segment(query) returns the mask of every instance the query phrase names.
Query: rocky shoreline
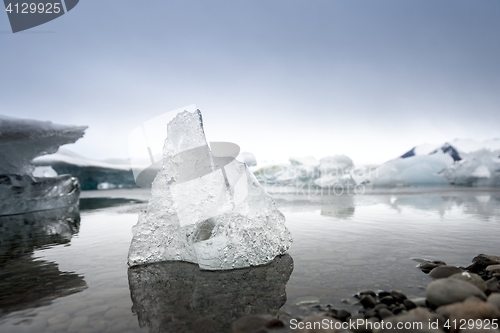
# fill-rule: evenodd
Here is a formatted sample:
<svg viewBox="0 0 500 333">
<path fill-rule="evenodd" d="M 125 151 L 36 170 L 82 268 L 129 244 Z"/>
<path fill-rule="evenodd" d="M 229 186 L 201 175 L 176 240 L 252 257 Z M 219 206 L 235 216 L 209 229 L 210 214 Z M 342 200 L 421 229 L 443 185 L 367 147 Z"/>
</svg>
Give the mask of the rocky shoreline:
<svg viewBox="0 0 500 333">
<path fill-rule="evenodd" d="M 311 305 L 309 312 L 304 318 L 264 315 L 251 315 L 241 318 L 232 324 L 231 333 L 283 333 L 287 332 L 306 333 L 322 332 L 327 333 L 341 332 L 368 333 L 401 332 L 457 333 L 462 331 L 500 333 L 500 256 L 480 254 L 472 260 L 472 264 L 467 267 L 450 266 L 441 261 L 420 260 L 419 268 L 434 280 L 427 285 L 425 297 L 410 299 L 400 291 L 380 291 L 364 290 L 354 296 L 358 299 L 359 313 L 334 308 L 330 305 Z"/>
</svg>

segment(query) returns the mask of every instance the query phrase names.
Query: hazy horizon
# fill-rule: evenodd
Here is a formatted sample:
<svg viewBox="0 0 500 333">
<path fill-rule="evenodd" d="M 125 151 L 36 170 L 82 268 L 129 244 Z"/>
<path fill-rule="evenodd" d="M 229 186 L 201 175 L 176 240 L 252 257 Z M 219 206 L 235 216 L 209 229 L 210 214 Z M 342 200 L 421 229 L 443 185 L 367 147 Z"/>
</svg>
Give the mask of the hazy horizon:
<svg viewBox="0 0 500 333">
<path fill-rule="evenodd" d="M 5 13 L 0 15 L 0 86 L 1 114 L 16 117 L 51 121 L 57 123 L 90 126 L 84 138 L 66 148 L 92 159 L 123 158 L 128 157 L 127 136 L 134 128 L 157 115 L 194 103 L 203 112 L 207 140 L 234 142 L 260 159 L 286 160 L 289 156 L 322 156 L 346 154 L 357 164 L 383 163 L 422 143 L 438 144 L 461 138 L 481 141 L 500 137 L 500 61 L 500 42 L 496 33 L 500 30 L 500 1 L 489 0 L 474 4 L 469 1 L 429 1 L 383 0 L 368 2 L 354 0 L 278 1 L 231 2 L 216 0 L 209 3 L 199 0 L 146 3 L 135 0 L 126 1 L 110 0 L 101 2 L 82 1 L 69 13 L 55 20 L 25 32 L 12 34 Z"/>
</svg>

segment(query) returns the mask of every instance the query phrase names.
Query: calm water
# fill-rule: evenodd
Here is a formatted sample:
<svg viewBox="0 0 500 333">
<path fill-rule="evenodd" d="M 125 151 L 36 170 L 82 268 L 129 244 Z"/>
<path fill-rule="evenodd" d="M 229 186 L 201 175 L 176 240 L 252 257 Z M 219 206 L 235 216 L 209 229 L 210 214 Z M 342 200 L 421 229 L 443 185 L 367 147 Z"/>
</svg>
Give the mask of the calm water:
<svg viewBox="0 0 500 333">
<path fill-rule="evenodd" d="M 321 196 L 275 195 L 277 203 L 287 218 L 287 225 L 293 234 L 294 242 L 288 256 L 280 257 L 268 266 L 225 272 L 202 272 L 194 265 L 182 263 L 165 263 L 128 270 L 126 261 L 132 226 L 136 223 L 138 210 L 145 208 L 148 190 L 117 190 L 82 193 L 80 222 L 57 221 L 54 216 L 64 216 L 74 221 L 76 211 L 48 212 L 0 219 L 0 332 L 225 332 L 232 321 L 248 313 L 276 312 L 283 317 L 301 315 L 313 302 L 326 303 L 353 310 L 357 308 L 353 294 L 364 289 L 399 289 L 411 296 L 422 296 L 429 278 L 418 270 L 412 258 L 439 259 L 453 265 L 467 266 L 478 253 L 500 255 L 498 240 L 500 236 L 500 191 L 491 189 L 436 189 L 432 190 L 400 190 L 389 193 L 373 193 L 355 196 Z"/>
</svg>

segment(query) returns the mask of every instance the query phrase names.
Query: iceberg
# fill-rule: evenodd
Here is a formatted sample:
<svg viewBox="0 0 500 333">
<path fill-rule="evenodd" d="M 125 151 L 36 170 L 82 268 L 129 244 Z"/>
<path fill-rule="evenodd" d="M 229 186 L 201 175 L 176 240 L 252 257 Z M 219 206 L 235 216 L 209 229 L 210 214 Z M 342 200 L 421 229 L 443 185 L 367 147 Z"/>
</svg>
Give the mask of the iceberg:
<svg viewBox="0 0 500 333">
<path fill-rule="evenodd" d="M 435 186 L 448 185 L 448 182 L 439 173 L 444 169 L 453 164 L 454 161 L 451 155 L 442 151 L 438 151 L 430 155 L 419 155 L 403 158 L 398 158 L 387 162 L 379 167 L 376 171 L 371 180 L 372 186 L 380 186 L 387 187 L 404 186 L 431 185 Z"/>
<path fill-rule="evenodd" d="M 33 158 L 42 155 L 56 152 L 61 145 L 74 142 L 84 135 L 85 126 L 69 126 L 55 124 L 48 122 L 0 116 L 0 216 L 25 213 L 29 212 L 54 209 L 75 205 L 78 201 L 80 190 L 79 181 L 69 175 L 57 176 L 54 170 L 46 168 L 37 170 L 31 162 Z"/>
<path fill-rule="evenodd" d="M 197 110 L 193 112 L 186 111 L 180 112 L 167 124 L 167 137 L 164 144 L 162 168 L 156 175 L 151 186 L 152 197 L 149 201 L 147 210 L 141 213 L 137 224 L 133 228 L 133 237 L 129 251 L 128 264 L 132 266 L 164 261 L 184 261 L 198 264 L 201 269 L 210 270 L 223 270 L 268 264 L 277 256 L 285 254 L 292 242 L 291 235 L 285 225 L 285 217 L 277 208 L 275 202 L 258 182 L 245 164 L 235 159 L 236 155 L 226 156 L 207 144 L 205 137 L 201 112 Z"/>
<path fill-rule="evenodd" d="M 38 211 L 56 209 L 76 205 L 78 202 L 80 191 L 78 180 L 70 175 L 63 175 L 55 177 L 48 177 L 38 178 L 28 175 L 0 175 L 0 216 L 5 215 L 10 215 Z"/>
<path fill-rule="evenodd" d="M 342 188 L 352 186 L 356 186 L 356 182 L 353 177 L 351 172 L 354 170 L 354 165 L 352 160 L 348 157 L 344 155 L 335 155 L 322 158 L 319 165 L 320 177 L 314 180 L 314 184 L 322 188 L 325 188 L 341 186 Z"/>
<path fill-rule="evenodd" d="M 0 174 L 29 174 L 36 168 L 30 163 L 35 157 L 47 154 L 55 153 L 61 145 L 75 142 L 83 136 L 87 126 L 71 126 L 54 124 L 48 121 L 41 121 L 9 117 L 0 115 Z"/>
<path fill-rule="evenodd" d="M 441 145 L 424 144 L 413 148 L 398 158 L 387 162 L 376 169 L 376 173 L 368 181 L 375 186 L 400 186 L 433 185 L 437 186 L 446 185 L 487 186 L 500 186 L 500 139 L 495 139 L 479 142 L 473 140 L 457 139 Z"/>
<path fill-rule="evenodd" d="M 482 149 L 465 155 L 463 159 L 460 162 L 450 166 L 441 172 L 440 174 L 452 184 L 456 185 L 475 186 L 500 186 L 500 150 L 496 150 L 492 151 L 487 149 Z"/>
<path fill-rule="evenodd" d="M 118 188 L 133 188 L 137 187 L 132 170 L 130 161 L 128 159 L 120 160 L 107 160 L 103 161 L 95 160 L 84 157 L 69 150 L 60 148 L 56 153 L 37 157 L 33 160 L 33 164 L 37 166 L 33 174 L 41 172 L 50 168 L 57 174 L 70 174 L 79 179 L 82 190 L 89 190 Z"/>
</svg>

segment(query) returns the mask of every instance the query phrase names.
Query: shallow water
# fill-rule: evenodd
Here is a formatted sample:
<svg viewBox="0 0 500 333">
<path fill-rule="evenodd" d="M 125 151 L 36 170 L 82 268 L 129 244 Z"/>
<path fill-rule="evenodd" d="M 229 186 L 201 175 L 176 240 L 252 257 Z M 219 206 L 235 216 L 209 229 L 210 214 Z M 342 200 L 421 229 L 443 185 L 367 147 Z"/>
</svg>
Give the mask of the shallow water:
<svg viewBox="0 0 500 333">
<path fill-rule="evenodd" d="M 467 266 L 475 255 L 482 253 L 498 255 L 500 251 L 497 244 L 500 234 L 500 191 L 492 189 L 418 189 L 371 193 L 354 196 L 329 196 L 275 195 L 277 203 L 286 216 L 294 241 L 288 256 L 279 258 L 267 266 L 227 272 L 200 272 L 195 265 L 180 263 L 166 263 L 128 270 L 126 261 L 132 226 L 137 222 L 137 212 L 146 206 L 138 200 L 147 200 L 148 190 L 115 190 L 82 193 L 81 223 L 54 223 L 49 229 L 34 225 L 29 235 L 18 236 L 5 226 L 27 223 L 20 217 L 14 223 L 4 217 L 0 222 L 2 227 L 0 265 L 0 332 L 167 332 L 226 331 L 231 322 L 247 313 L 270 312 L 284 316 L 301 314 L 315 301 L 353 310 L 358 308 L 352 295 L 363 289 L 401 290 L 410 296 L 421 297 L 430 278 L 415 267 L 417 263 L 410 258 L 440 259 L 451 265 Z"/>
</svg>

